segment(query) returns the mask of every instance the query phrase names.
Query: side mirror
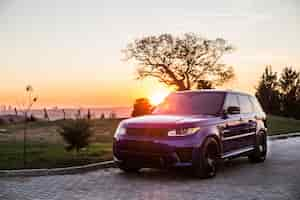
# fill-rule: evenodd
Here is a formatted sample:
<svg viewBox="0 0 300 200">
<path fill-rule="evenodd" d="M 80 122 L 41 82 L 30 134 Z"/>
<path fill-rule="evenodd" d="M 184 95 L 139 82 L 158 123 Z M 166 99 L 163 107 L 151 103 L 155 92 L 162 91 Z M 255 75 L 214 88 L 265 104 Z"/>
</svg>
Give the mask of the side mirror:
<svg viewBox="0 0 300 200">
<path fill-rule="evenodd" d="M 236 114 L 240 114 L 240 107 L 236 106 L 231 106 L 227 108 L 227 114 L 233 115 Z"/>
</svg>

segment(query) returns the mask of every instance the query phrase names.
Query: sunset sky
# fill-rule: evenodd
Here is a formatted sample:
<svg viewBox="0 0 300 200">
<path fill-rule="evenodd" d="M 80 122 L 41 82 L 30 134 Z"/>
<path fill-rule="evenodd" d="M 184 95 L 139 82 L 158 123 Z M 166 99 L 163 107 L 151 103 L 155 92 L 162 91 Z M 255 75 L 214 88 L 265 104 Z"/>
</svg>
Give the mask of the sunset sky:
<svg viewBox="0 0 300 200">
<path fill-rule="evenodd" d="M 142 81 L 135 80 L 134 71 L 136 66 L 122 60 L 124 57 L 121 52 L 127 44 L 137 38 L 151 34 L 170 33 L 179 35 L 188 32 L 196 32 L 209 39 L 221 37 L 229 41 L 237 49 L 232 54 L 224 57 L 224 62 L 234 67 L 237 76 L 235 80 L 228 84 L 226 88 L 249 91 L 253 93 L 258 79 L 267 63 L 273 66 L 274 71 L 280 71 L 285 66 L 292 66 L 300 71 L 300 0 L 287 0 L 283 1 L 275 0 L 230 0 L 222 1 L 218 0 L 200 1 L 153 0 L 149 1 L 135 0 L 120 1 L 110 0 L 0 0 L 0 52 L 1 56 L 0 63 L 0 104 L 17 104 L 21 98 L 26 84 L 31 84 L 34 88 L 39 97 L 39 106 L 121 106 L 132 105 L 134 98 L 151 95 L 163 87 L 152 80 Z"/>
</svg>

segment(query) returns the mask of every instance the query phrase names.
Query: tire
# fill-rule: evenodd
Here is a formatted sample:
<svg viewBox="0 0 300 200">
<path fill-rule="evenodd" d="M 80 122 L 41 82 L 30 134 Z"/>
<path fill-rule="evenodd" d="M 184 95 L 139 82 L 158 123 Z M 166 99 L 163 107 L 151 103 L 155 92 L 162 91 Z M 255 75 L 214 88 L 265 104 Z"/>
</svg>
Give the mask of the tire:
<svg viewBox="0 0 300 200">
<path fill-rule="evenodd" d="M 119 164 L 119 166 L 118 167 L 123 171 L 127 173 L 135 173 L 137 172 L 142 168 L 136 167 L 129 166 L 125 164 Z"/>
<path fill-rule="evenodd" d="M 252 154 L 248 156 L 249 161 L 253 163 L 257 163 L 264 162 L 266 158 L 267 152 L 267 138 L 266 133 L 261 131 L 257 134 L 256 139 L 255 149 L 253 153 Z"/>
<path fill-rule="evenodd" d="M 209 137 L 204 143 L 200 149 L 199 154 L 199 160 L 193 165 L 194 175 L 200 178 L 210 178 L 215 176 L 217 171 L 217 166 L 219 158 L 219 147 L 218 143 L 215 138 Z"/>
</svg>

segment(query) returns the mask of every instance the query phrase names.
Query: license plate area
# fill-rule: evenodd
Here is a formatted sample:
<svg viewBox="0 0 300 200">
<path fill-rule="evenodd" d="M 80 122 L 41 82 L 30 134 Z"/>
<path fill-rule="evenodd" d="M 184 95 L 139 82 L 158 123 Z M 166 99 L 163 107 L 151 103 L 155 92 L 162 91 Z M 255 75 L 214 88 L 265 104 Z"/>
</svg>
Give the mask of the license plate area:
<svg viewBox="0 0 300 200">
<path fill-rule="evenodd" d="M 150 141 L 131 141 L 129 140 L 125 142 L 123 146 L 122 144 L 122 149 L 130 152 L 143 153 L 158 153 L 162 152 L 162 148 L 161 145 Z"/>
</svg>

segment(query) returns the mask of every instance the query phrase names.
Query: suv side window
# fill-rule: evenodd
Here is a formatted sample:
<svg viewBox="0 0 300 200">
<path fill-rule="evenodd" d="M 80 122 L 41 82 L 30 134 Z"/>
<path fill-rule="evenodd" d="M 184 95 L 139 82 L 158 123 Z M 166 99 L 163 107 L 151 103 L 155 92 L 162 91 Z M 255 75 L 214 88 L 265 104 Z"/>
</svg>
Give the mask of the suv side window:
<svg viewBox="0 0 300 200">
<path fill-rule="evenodd" d="M 227 108 L 233 106 L 236 107 L 240 107 L 239 102 L 237 97 L 238 96 L 234 94 L 230 94 L 230 93 L 226 95 L 225 103 L 224 104 L 223 109 L 225 110 L 229 109 Z"/>
<path fill-rule="evenodd" d="M 250 95 L 250 99 L 252 103 L 255 110 L 255 112 L 259 113 L 263 113 L 263 112 L 262 108 L 260 104 L 256 98 L 257 97 L 251 96 Z"/>
<path fill-rule="evenodd" d="M 247 97 L 249 96 L 243 95 L 239 95 L 239 101 L 241 108 L 241 113 L 249 113 L 253 112 L 253 108 L 252 103 L 251 103 L 249 98 Z"/>
</svg>

